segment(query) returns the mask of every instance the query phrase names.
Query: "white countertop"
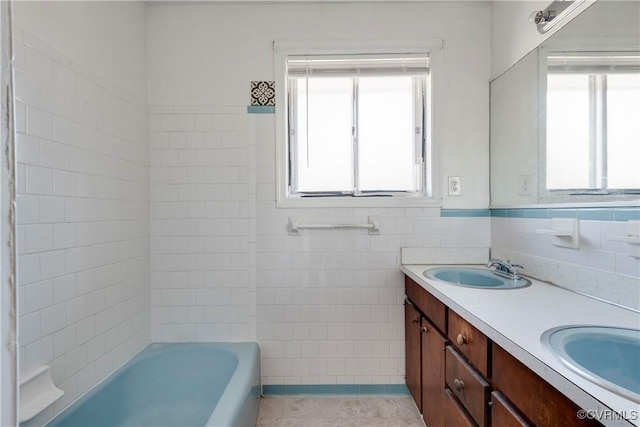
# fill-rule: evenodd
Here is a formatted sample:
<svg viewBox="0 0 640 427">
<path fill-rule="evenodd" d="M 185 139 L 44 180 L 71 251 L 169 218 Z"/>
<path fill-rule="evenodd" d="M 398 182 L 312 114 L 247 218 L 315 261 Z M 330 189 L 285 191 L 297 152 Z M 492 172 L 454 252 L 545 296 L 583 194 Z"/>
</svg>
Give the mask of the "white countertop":
<svg viewBox="0 0 640 427">
<path fill-rule="evenodd" d="M 562 326 L 583 325 L 609 326 L 640 329 L 640 314 L 633 311 L 531 279 L 532 285 L 524 288 L 503 290 L 478 289 L 453 285 L 423 277 L 423 271 L 444 265 L 402 265 L 401 270 L 424 288 L 495 342 L 584 409 L 595 415 L 607 414 L 610 409 L 631 419 L 627 421 L 614 420 L 615 415 L 597 417 L 600 422 L 609 426 L 640 426 L 640 405 L 616 394 L 585 379 L 566 367 L 542 345 L 540 336 L 549 329 Z M 484 268 L 478 265 L 466 265 L 470 267 Z"/>
</svg>

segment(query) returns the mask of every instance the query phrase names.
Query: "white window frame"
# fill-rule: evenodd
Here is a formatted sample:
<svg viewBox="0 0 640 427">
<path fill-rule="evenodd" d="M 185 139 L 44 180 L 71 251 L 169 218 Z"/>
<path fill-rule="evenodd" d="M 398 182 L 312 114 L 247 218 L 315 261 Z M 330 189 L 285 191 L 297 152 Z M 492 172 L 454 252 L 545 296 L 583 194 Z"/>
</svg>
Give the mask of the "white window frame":
<svg viewBox="0 0 640 427">
<path fill-rule="evenodd" d="M 591 190 L 583 191 L 579 189 L 547 189 L 546 168 L 546 148 L 547 144 L 546 135 L 547 130 L 546 115 L 548 56 L 564 52 L 586 52 L 603 51 L 622 52 L 626 51 L 635 52 L 640 51 L 640 46 L 635 39 L 620 38 L 607 40 L 605 45 L 601 46 L 602 40 L 586 38 L 579 44 L 540 46 L 538 50 L 538 71 L 539 78 L 538 85 L 539 91 L 538 116 L 540 120 L 538 128 L 538 185 L 539 203 L 546 204 L 553 204 L 562 203 L 568 206 L 587 204 L 591 206 L 607 206 L 612 203 L 618 202 L 624 204 L 625 202 L 636 203 L 638 196 L 635 192 L 622 192 L 614 191 L 607 194 L 599 194 L 599 190 Z"/>
<path fill-rule="evenodd" d="M 442 205 L 438 190 L 437 171 L 438 162 L 434 123 L 437 123 L 434 105 L 438 105 L 437 98 L 439 92 L 433 83 L 439 79 L 440 54 L 442 49 L 442 39 L 432 40 L 358 41 L 335 40 L 331 41 L 292 41 L 286 40 L 274 42 L 274 56 L 276 95 L 276 206 L 280 208 L 321 207 L 433 207 Z M 334 197 L 330 196 L 303 198 L 289 194 L 289 182 L 288 111 L 287 105 L 288 85 L 286 67 L 287 56 L 312 55 L 384 54 L 426 54 L 430 56 L 430 82 L 429 91 L 431 95 L 426 101 L 425 130 L 425 138 L 432 142 L 426 146 L 431 150 L 424 156 L 431 159 L 431 164 L 427 169 L 426 184 L 431 188 L 431 195 L 411 194 L 395 197 Z"/>
</svg>

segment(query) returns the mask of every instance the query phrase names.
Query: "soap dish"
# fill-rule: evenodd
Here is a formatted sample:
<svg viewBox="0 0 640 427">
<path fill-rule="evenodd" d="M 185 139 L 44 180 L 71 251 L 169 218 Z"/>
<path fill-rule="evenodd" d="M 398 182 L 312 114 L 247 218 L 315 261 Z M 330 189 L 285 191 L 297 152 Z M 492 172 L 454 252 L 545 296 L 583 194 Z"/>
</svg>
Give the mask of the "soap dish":
<svg viewBox="0 0 640 427">
<path fill-rule="evenodd" d="M 64 395 L 63 391 L 59 389 L 54 385 L 50 369 L 50 366 L 45 365 L 38 368 L 24 376 L 20 383 L 20 399 L 19 422 L 21 423 L 32 419 L 54 403 Z"/>
</svg>

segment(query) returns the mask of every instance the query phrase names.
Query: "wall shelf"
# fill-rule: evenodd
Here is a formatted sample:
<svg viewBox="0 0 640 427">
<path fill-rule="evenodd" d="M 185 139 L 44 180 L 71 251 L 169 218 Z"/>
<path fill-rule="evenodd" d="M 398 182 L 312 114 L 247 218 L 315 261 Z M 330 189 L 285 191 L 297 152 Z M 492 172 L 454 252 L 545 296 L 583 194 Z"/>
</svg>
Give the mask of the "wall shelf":
<svg viewBox="0 0 640 427">
<path fill-rule="evenodd" d="M 53 404 L 64 395 L 63 391 L 57 388 L 54 384 L 49 366 L 45 365 L 40 367 L 26 375 L 20 382 L 20 399 L 19 422 L 21 423 L 32 419 Z"/>
<path fill-rule="evenodd" d="M 579 249 L 579 222 L 577 218 L 553 218 L 551 221 L 551 229 L 537 229 L 535 234 L 548 235 L 553 236 L 552 243 L 554 246 L 574 249 Z"/>
<path fill-rule="evenodd" d="M 640 259 L 640 221 L 630 220 L 627 224 L 627 235 L 610 235 L 606 237 L 610 241 L 614 241 L 623 242 L 628 244 L 628 255 L 634 258 Z"/>
</svg>

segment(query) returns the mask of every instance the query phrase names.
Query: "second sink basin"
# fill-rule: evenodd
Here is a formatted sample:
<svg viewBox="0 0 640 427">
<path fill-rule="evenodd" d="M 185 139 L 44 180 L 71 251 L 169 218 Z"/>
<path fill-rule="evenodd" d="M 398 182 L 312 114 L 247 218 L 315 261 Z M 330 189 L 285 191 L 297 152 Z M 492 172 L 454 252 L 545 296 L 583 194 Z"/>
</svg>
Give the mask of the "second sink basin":
<svg viewBox="0 0 640 427">
<path fill-rule="evenodd" d="M 544 333 L 542 337 L 543 344 L 570 369 L 587 379 L 611 391 L 634 401 L 640 404 L 640 330 L 609 327 L 587 326 L 573 326 L 552 329 Z"/>
<path fill-rule="evenodd" d="M 488 289 L 508 289 L 521 288 L 530 285 L 530 281 L 522 277 L 516 280 L 514 280 L 498 276 L 489 270 L 476 268 L 462 267 L 441 267 L 424 271 L 423 275 L 428 278 L 437 280 L 460 286 Z"/>
</svg>

